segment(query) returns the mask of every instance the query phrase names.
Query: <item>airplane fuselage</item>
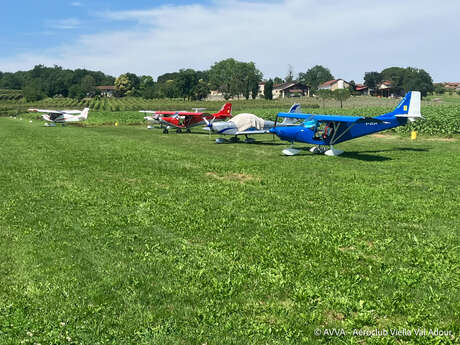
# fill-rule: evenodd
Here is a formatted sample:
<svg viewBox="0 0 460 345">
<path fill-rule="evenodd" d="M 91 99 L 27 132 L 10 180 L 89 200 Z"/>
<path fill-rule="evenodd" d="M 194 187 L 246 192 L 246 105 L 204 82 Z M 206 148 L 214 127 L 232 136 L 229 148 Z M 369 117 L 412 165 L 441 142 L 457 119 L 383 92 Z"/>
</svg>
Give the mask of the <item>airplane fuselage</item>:
<svg viewBox="0 0 460 345">
<path fill-rule="evenodd" d="M 376 119 L 385 121 L 383 123 L 379 122 L 353 123 L 339 123 L 334 127 L 331 123 L 331 127 L 327 129 L 326 133 L 319 132 L 318 129 L 302 125 L 296 126 L 281 126 L 271 129 L 270 132 L 274 133 L 282 140 L 293 142 L 295 141 L 307 143 L 315 145 L 332 145 L 363 136 L 397 127 L 407 123 L 407 118 L 387 118 L 378 116 Z"/>
<path fill-rule="evenodd" d="M 196 127 L 201 125 L 202 126 L 206 124 L 205 117 L 209 121 L 215 118 L 216 122 L 217 121 L 228 118 L 228 115 L 212 115 L 209 114 L 201 116 L 181 116 L 161 117 L 158 119 L 162 124 L 176 128 L 180 129 Z"/>
<path fill-rule="evenodd" d="M 227 135 L 234 135 L 239 132 L 239 131 L 235 123 L 231 121 L 227 121 L 225 122 L 221 122 L 213 123 L 211 129 L 212 127 L 212 131 L 218 134 Z M 267 131 L 274 126 L 274 122 L 272 121 L 264 120 L 264 126 L 263 130 Z M 246 131 L 257 130 L 261 130 L 259 129 L 254 128 L 250 128 L 245 130 Z"/>
</svg>

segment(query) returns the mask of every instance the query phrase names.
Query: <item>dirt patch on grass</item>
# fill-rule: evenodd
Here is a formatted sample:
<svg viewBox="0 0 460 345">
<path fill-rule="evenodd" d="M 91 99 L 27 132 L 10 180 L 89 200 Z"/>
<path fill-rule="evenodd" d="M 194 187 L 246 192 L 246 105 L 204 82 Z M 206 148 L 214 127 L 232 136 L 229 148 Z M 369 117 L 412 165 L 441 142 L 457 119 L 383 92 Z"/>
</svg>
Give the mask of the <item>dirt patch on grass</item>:
<svg viewBox="0 0 460 345">
<path fill-rule="evenodd" d="M 434 138 L 423 138 L 423 140 L 434 141 L 450 142 L 454 142 L 458 140 L 454 138 L 442 138 L 436 137 Z"/>
<path fill-rule="evenodd" d="M 218 180 L 225 181 L 233 181 L 237 182 L 244 183 L 251 181 L 256 181 L 259 179 L 258 178 L 252 175 L 239 173 L 232 173 L 228 174 L 220 175 L 214 172 L 208 172 L 207 171 L 206 176 L 214 178 Z"/>
<path fill-rule="evenodd" d="M 345 318 L 344 314 L 340 313 L 341 312 L 332 311 L 328 311 L 327 313 L 326 311 L 325 317 L 328 322 L 335 321 L 343 321 Z"/>
<path fill-rule="evenodd" d="M 399 137 L 395 135 L 387 134 L 373 134 L 369 136 L 376 138 L 391 139 L 398 139 Z"/>
</svg>

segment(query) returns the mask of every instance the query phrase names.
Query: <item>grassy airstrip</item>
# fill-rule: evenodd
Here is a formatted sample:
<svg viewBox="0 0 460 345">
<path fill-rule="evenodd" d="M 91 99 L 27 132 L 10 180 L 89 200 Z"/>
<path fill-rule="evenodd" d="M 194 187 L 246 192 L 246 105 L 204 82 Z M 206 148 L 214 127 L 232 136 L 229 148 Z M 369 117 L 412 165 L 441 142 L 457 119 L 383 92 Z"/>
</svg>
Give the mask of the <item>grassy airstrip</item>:
<svg viewBox="0 0 460 345">
<path fill-rule="evenodd" d="M 459 264 L 460 145 L 457 135 L 450 139 L 423 137 L 414 141 L 397 135 L 364 137 L 338 146 L 347 152 L 338 158 L 306 154 L 295 157 L 280 156 L 285 144 L 266 135 L 262 143 L 217 145 L 204 133 L 163 135 L 158 131 L 148 131 L 142 126 L 101 126 L 44 128 L 41 122 L 0 117 L 0 344 L 328 344 L 458 344 L 460 331 Z M 412 335 L 364 337 L 350 335 L 355 330 L 412 330 Z M 450 331 L 452 335 L 439 337 L 413 335 L 420 328 Z M 315 336 L 315 329 L 345 329 L 347 336 Z"/>
</svg>

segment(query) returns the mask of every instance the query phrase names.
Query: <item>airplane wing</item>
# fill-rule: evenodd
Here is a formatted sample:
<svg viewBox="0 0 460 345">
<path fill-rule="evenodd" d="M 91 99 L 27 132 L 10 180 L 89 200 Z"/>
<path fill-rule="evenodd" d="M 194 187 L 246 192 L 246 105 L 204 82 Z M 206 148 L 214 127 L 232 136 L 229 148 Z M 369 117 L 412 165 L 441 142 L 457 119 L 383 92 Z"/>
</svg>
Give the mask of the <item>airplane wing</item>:
<svg viewBox="0 0 460 345">
<path fill-rule="evenodd" d="M 40 109 L 34 108 L 29 108 L 28 111 L 31 112 L 48 113 L 58 114 L 62 114 L 64 113 L 63 111 L 53 110 Z M 77 113 L 81 113 L 80 111 Z"/>
<path fill-rule="evenodd" d="M 154 111 L 155 114 L 164 115 L 179 115 L 184 116 L 190 114 L 196 114 L 194 115 L 198 114 L 194 112 L 180 111 Z"/>
<path fill-rule="evenodd" d="M 83 112 L 79 110 L 63 110 L 59 112 L 61 112 L 67 114 L 80 114 Z"/>
<path fill-rule="evenodd" d="M 210 115 L 210 114 L 202 112 L 179 112 L 178 115 L 183 116 L 200 117 L 206 116 Z"/>
<path fill-rule="evenodd" d="M 276 116 L 286 118 L 292 118 L 310 120 L 315 120 L 319 122 L 324 122 L 357 123 L 384 123 L 386 122 L 372 117 L 354 116 L 328 115 L 301 114 L 285 113 L 280 113 Z"/>
</svg>

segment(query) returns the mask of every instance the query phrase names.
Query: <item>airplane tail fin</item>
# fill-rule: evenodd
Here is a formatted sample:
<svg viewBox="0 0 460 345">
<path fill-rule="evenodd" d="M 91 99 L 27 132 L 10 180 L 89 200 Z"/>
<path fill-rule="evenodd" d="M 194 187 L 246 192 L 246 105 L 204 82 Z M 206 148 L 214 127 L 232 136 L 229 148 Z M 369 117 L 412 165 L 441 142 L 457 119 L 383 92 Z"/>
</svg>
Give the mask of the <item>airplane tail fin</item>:
<svg viewBox="0 0 460 345">
<path fill-rule="evenodd" d="M 292 105 L 289 111 L 289 113 L 301 113 L 301 105 L 297 103 L 296 103 Z M 296 123 L 297 123 L 297 119 L 293 118 L 288 118 L 286 117 L 280 125 L 292 125 Z"/>
<path fill-rule="evenodd" d="M 227 103 L 222 106 L 222 107 L 217 113 L 213 114 L 216 117 L 229 117 L 231 116 L 232 108 L 232 103 Z"/>
<path fill-rule="evenodd" d="M 411 122 L 415 121 L 418 119 L 422 118 L 421 111 L 421 95 L 420 91 L 409 91 L 395 109 L 390 113 L 392 116 L 406 118 Z"/>
<path fill-rule="evenodd" d="M 301 105 L 298 103 L 296 103 L 292 105 L 289 111 L 289 113 L 301 113 Z"/>
<path fill-rule="evenodd" d="M 82 120 L 86 120 L 88 116 L 89 110 L 89 108 L 84 108 L 80 116 L 80 117 Z"/>
</svg>

